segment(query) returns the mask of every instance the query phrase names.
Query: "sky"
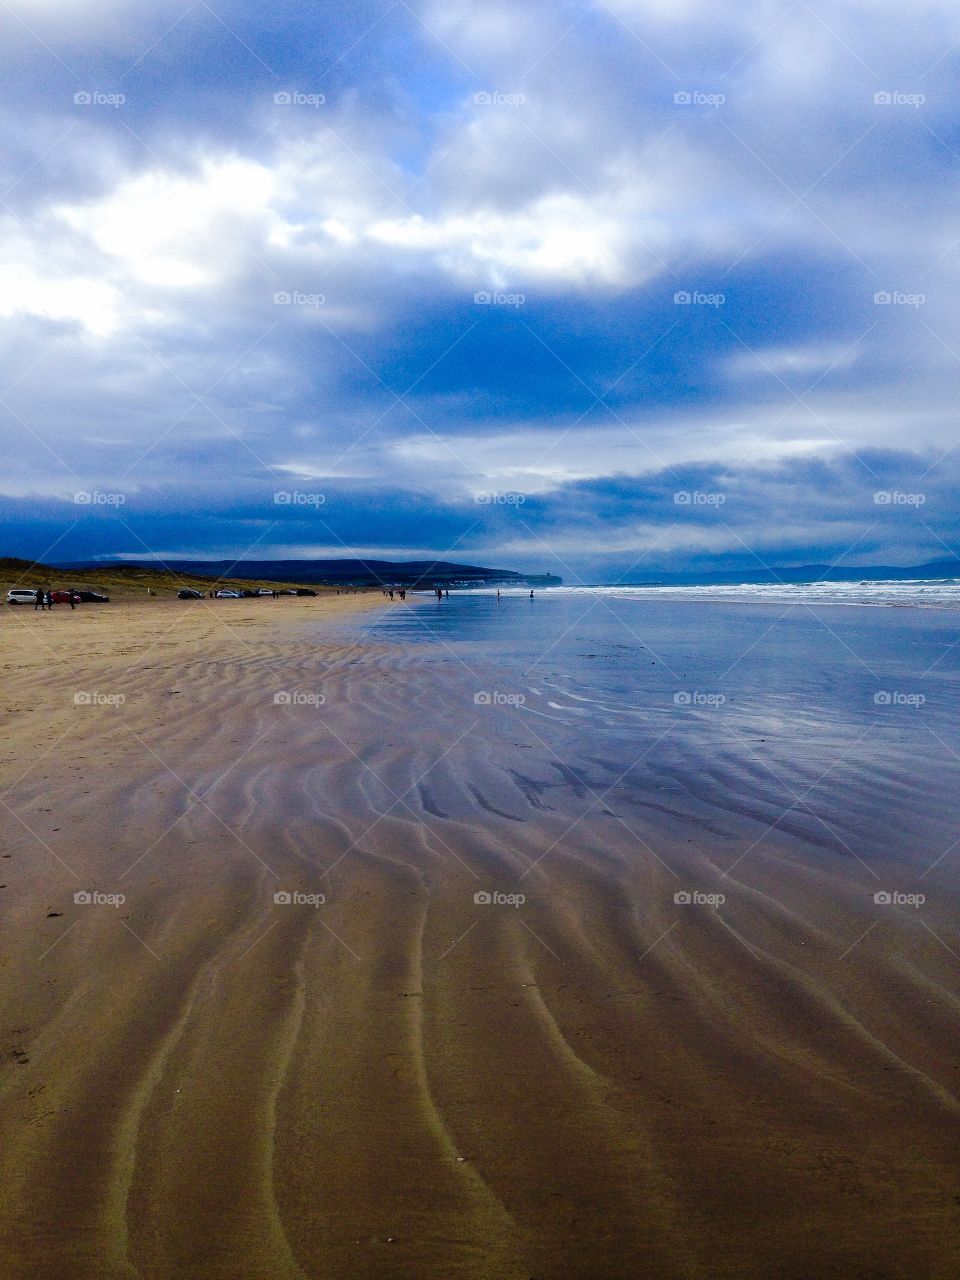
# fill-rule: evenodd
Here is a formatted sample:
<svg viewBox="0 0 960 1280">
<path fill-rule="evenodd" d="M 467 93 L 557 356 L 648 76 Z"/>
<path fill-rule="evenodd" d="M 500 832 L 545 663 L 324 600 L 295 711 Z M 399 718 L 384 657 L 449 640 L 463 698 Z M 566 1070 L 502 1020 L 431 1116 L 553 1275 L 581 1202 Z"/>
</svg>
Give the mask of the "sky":
<svg viewBox="0 0 960 1280">
<path fill-rule="evenodd" d="M 630 580 L 662 570 L 746 569 L 812 563 L 907 565 L 960 555 L 960 98 L 960 8 L 946 0 L 737 0 L 524 0 L 254 4 L 244 1 L 5 0 L 0 18 L 0 553 L 44 560 L 426 555 L 564 576 L 565 582 Z"/>
</svg>

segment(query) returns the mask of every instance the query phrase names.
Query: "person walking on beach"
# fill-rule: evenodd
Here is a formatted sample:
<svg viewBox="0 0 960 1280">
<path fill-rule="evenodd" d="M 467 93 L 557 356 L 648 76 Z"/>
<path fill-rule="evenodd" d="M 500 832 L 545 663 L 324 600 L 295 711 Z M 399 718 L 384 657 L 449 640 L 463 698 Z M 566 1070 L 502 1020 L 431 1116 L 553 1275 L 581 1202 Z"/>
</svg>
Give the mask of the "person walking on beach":
<svg viewBox="0 0 960 1280">
<path fill-rule="evenodd" d="M 534 597 L 534 592 L 532 589 L 529 594 L 529 598 L 532 600 Z"/>
<path fill-rule="evenodd" d="M 35 596 L 35 606 L 34 604 L 35 612 L 38 607 L 43 611 L 45 607 L 45 600 L 44 593 L 41 589 L 37 589 Z"/>
<path fill-rule="evenodd" d="M 69 602 L 71 610 L 75 610 L 76 604 L 76 594 L 71 590 L 68 592 Z"/>
</svg>

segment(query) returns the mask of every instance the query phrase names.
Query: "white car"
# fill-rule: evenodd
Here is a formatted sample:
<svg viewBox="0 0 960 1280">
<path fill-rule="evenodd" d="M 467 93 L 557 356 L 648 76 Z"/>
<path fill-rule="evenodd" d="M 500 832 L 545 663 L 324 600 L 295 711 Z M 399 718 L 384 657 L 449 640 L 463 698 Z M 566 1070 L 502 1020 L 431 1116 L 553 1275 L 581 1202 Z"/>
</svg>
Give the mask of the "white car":
<svg viewBox="0 0 960 1280">
<path fill-rule="evenodd" d="M 241 598 L 241 593 L 230 589 L 221 589 L 216 591 L 215 598 Z"/>
<path fill-rule="evenodd" d="M 36 591 L 27 589 L 10 589 L 7 594 L 7 603 L 10 605 L 32 605 L 36 604 Z"/>
<path fill-rule="evenodd" d="M 257 590 L 256 595 L 259 597 L 273 597 L 276 593 L 271 589 L 264 589 L 262 588 Z"/>
</svg>

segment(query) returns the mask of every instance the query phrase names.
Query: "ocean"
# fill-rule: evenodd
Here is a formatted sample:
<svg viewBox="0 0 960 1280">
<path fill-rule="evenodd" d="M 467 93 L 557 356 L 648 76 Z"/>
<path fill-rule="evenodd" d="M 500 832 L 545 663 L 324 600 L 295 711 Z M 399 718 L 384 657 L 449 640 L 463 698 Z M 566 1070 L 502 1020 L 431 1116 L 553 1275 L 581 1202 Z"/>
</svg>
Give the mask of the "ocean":
<svg viewBox="0 0 960 1280">
<path fill-rule="evenodd" d="M 457 701 L 481 729 L 499 733 L 509 754 L 521 730 L 541 761 L 562 762 L 567 786 L 557 788 L 555 770 L 532 770 L 525 785 L 572 815 L 587 804 L 613 808 L 613 799 L 646 823 L 663 819 L 676 839 L 692 821 L 700 838 L 715 841 L 718 866 L 737 858 L 752 841 L 824 851 L 846 861 L 870 883 L 876 864 L 891 860 L 912 876 L 949 865 L 960 820 L 960 629 L 955 611 L 960 584 L 953 581 L 722 587 L 561 588 L 538 591 L 464 591 L 440 601 L 429 595 L 411 595 L 382 612 L 364 631 L 379 643 L 412 648 L 414 660 L 433 668 L 436 698 Z"/>
</svg>

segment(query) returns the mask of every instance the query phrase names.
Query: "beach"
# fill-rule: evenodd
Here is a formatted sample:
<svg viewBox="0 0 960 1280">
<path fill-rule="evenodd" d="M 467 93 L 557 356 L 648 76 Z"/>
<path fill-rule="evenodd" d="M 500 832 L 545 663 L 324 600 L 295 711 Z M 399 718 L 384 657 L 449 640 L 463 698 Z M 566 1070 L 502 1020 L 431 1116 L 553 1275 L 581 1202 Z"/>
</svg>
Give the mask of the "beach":
<svg viewBox="0 0 960 1280">
<path fill-rule="evenodd" d="M 238 1280 L 315 1277 L 704 1278 L 955 1277 L 960 1269 L 958 916 L 946 741 L 942 781 L 933 764 L 913 776 L 895 698 L 847 713 L 809 728 L 839 782 L 829 794 L 796 704 L 753 703 L 696 670 L 692 626 L 644 620 L 624 668 L 586 631 L 567 659 L 522 681 L 510 646 L 433 630 L 422 644 L 379 625 L 392 606 L 377 594 L 297 600 L 164 601 L 4 612 L 0 989 L 0 1254 L 10 1277 Z M 632 697 L 616 704 L 602 666 L 633 673 Z M 686 643 L 691 657 L 655 698 L 649 685 Z M 924 684 L 933 716 L 939 695 L 956 669 L 943 661 Z M 750 615 L 727 606 L 705 623 L 714 635 Z M 829 626 L 852 649 L 862 612 Z M 926 724 L 946 735 L 952 703 Z M 758 676 L 779 697 L 786 682 Z"/>
</svg>

